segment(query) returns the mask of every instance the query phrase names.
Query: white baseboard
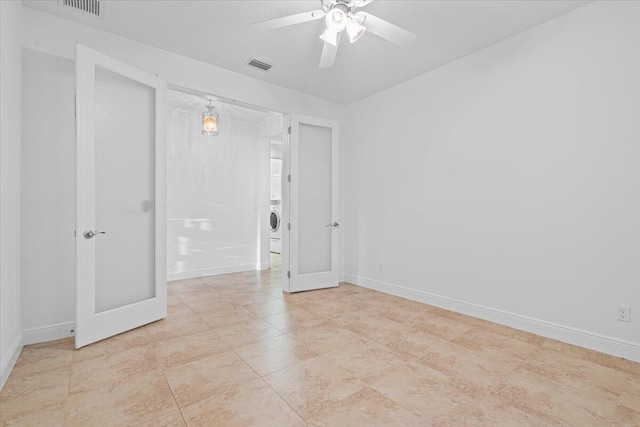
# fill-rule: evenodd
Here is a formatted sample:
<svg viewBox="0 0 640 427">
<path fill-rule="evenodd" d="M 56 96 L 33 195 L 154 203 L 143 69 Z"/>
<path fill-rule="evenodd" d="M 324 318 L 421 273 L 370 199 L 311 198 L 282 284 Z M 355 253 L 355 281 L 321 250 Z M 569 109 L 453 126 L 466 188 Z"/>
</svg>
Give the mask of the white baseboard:
<svg viewBox="0 0 640 427">
<path fill-rule="evenodd" d="M 167 274 L 167 281 L 181 280 L 204 277 L 248 271 L 256 271 L 256 264 L 247 264 L 245 265 L 240 265 L 217 267 L 205 269 L 185 271 L 183 272 L 171 272 Z"/>
<path fill-rule="evenodd" d="M 558 324 L 480 305 L 401 286 L 349 274 L 345 274 L 344 281 L 375 290 L 442 308 L 486 320 L 578 346 L 634 361 L 640 363 L 640 344 L 563 325 Z"/>
<path fill-rule="evenodd" d="M 261 270 L 268 270 L 270 267 L 270 262 L 265 262 L 261 263 Z"/>
<path fill-rule="evenodd" d="M 20 354 L 23 347 L 23 334 L 19 333 L 15 338 L 6 353 L 2 355 L 2 358 L 0 362 L 0 391 L 3 388 Z"/>
<path fill-rule="evenodd" d="M 38 328 L 35 328 L 23 331 L 23 344 L 28 345 L 41 343 L 65 338 L 70 337 L 75 335 L 75 322 L 65 322 Z"/>
</svg>

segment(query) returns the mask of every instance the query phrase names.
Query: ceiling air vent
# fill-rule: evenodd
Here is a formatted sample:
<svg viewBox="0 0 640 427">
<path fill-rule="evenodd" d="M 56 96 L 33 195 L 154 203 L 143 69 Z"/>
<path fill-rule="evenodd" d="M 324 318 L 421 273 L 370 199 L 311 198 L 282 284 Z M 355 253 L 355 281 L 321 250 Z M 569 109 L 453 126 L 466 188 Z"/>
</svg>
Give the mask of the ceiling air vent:
<svg viewBox="0 0 640 427">
<path fill-rule="evenodd" d="M 103 7 L 103 0 L 59 0 L 60 5 L 70 8 L 82 13 L 92 15 L 98 17 L 102 17 Z"/>
<path fill-rule="evenodd" d="M 257 68 L 264 71 L 268 71 L 272 66 L 273 65 L 254 59 L 255 58 L 250 58 L 246 65 Z"/>
</svg>

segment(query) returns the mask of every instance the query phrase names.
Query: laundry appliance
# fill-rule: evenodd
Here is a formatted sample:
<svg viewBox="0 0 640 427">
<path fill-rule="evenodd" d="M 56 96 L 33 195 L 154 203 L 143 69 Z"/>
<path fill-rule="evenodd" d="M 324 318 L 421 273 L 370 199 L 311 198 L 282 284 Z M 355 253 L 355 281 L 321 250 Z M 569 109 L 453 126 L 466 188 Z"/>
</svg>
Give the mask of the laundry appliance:
<svg viewBox="0 0 640 427">
<path fill-rule="evenodd" d="M 280 200 L 272 200 L 271 205 L 269 221 L 270 225 L 270 252 L 276 253 L 280 254 L 282 250 L 282 237 L 281 214 L 281 207 Z"/>
</svg>

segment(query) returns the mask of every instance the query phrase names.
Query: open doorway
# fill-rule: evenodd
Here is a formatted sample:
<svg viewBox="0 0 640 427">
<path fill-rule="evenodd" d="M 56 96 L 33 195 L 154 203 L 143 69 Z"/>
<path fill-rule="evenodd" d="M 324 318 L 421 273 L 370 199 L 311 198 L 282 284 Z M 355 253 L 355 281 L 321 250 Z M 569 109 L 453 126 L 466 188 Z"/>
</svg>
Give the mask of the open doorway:
<svg viewBox="0 0 640 427">
<path fill-rule="evenodd" d="M 275 199 L 281 207 L 281 191 L 276 192 L 271 183 L 272 141 L 280 141 L 280 164 L 282 164 L 282 146 L 283 114 L 251 107 L 193 91 L 170 89 L 167 98 L 167 273 L 170 281 L 278 268 L 282 266 L 282 246 L 272 253 L 271 239 L 274 234 L 270 225 L 270 214 Z M 203 134 L 203 114 L 210 111 L 216 115 L 215 128 L 217 134 Z"/>
<path fill-rule="evenodd" d="M 269 245 L 271 268 L 275 265 L 282 267 L 282 256 L 283 246 L 282 242 L 283 230 L 282 217 L 283 219 L 282 198 L 283 166 L 284 143 L 283 134 L 284 133 L 280 132 L 270 139 L 270 185 L 269 218 L 270 238 Z"/>
</svg>

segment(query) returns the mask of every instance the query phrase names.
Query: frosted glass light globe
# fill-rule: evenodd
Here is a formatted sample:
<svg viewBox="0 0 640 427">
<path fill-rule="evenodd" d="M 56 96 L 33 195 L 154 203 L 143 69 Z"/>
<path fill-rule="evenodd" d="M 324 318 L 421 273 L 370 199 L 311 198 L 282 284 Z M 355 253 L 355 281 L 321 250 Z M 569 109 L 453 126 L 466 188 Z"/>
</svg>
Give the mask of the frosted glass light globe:
<svg viewBox="0 0 640 427">
<path fill-rule="evenodd" d="M 334 8 L 327 13 L 325 20 L 327 28 L 335 32 L 340 32 L 344 30 L 347 24 L 347 16 L 343 10 L 338 8 Z"/>
<path fill-rule="evenodd" d="M 346 30 L 349 36 L 350 42 L 353 43 L 360 39 L 365 32 L 366 32 L 366 28 L 354 19 L 350 17 L 346 26 Z"/>
</svg>

